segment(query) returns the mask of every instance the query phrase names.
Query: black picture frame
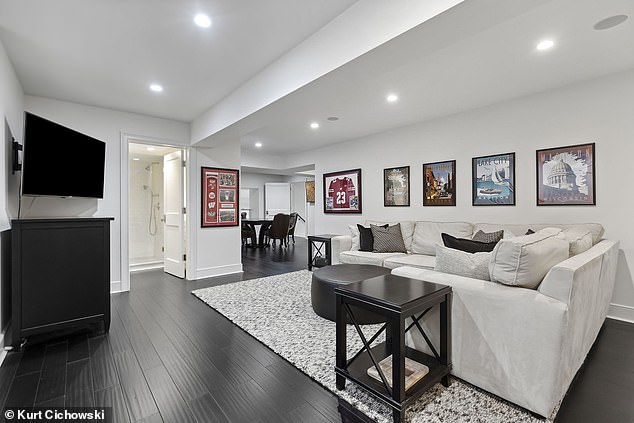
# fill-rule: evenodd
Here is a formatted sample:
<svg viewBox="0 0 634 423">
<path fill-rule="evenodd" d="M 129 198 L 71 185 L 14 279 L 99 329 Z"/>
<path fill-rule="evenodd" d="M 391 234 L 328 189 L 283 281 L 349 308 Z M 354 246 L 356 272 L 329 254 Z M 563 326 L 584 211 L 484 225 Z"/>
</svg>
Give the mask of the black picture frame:
<svg viewBox="0 0 634 423">
<path fill-rule="evenodd" d="M 323 207 L 324 213 L 347 214 L 358 214 L 362 213 L 362 195 L 361 168 L 323 174 L 323 197 L 324 202 Z"/>
<path fill-rule="evenodd" d="M 401 166 L 384 169 L 383 178 L 383 189 L 384 207 L 410 207 L 410 166 Z"/>
<path fill-rule="evenodd" d="M 456 206 L 456 160 L 449 160 L 437 162 L 427 163 L 423 164 L 423 206 Z"/>
<path fill-rule="evenodd" d="M 572 205 L 591 206 L 596 205 L 596 186 L 595 163 L 596 147 L 595 143 L 587 143 L 560 147 L 536 150 L 536 206 L 568 206 Z"/>
<path fill-rule="evenodd" d="M 472 158 L 472 206 L 516 206 L 516 194 L 515 151 L 510 153 L 496 154 L 477 157 Z"/>
</svg>

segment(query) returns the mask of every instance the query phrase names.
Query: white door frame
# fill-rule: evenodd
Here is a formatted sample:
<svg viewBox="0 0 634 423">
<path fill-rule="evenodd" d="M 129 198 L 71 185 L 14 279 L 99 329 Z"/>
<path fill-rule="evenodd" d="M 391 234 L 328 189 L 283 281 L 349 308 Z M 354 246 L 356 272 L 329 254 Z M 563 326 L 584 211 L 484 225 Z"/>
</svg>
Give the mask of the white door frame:
<svg viewBox="0 0 634 423">
<path fill-rule="evenodd" d="M 187 171 L 185 172 L 186 178 L 185 190 L 189 193 L 191 181 L 189 170 L 189 159 L 190 153 L 189 146 L 183 145 L 171 140 L 128 133 L 121 133 L 121 167 L 120 172 L 121 176 L 120 195 L 120 214 L 121 218 L 120 227 L 120 286 L 112 286 L 111 292 L 130 291 L 129 234 L 129 143 L 156 145 L 182 149 L 184 153 L 185 164 Z M 190 229 L 191 213 L 193 209 L 191 206 L 191 196 L 187 194 L 185 207 L 189 215 L 185 229 L 186 245 L 186 253 L 189 259 L 192 245 L 191 233 Z M 191 271 L 189 265 L 187 265 L 187 272 Z"/>
</svg>

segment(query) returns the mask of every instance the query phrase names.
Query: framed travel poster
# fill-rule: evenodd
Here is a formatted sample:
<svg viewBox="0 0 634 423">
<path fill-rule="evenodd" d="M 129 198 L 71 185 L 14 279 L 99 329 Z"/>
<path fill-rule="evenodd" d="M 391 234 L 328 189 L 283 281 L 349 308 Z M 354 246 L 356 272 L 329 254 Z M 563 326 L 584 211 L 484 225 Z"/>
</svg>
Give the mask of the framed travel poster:
<svg viewBox="0 0 634 423">
<path fill-rule="evenodd" d="M 595 143 L 589 143 L 564 147 L 536 150 L 537 182 L 537 206 L 554 205 L 595 205 Z"/>
<path fill-rule="evenodd" d="M 400 167 L 384 169 L 384 206 L 387 207 L 410 206 L 410 166 Z"/>
<path fill-rule="evenodd" d="M 201 167 L 202 185 L 202 189 L 201 198 L 202 206 L 201 227 L 237 226 L 239 217 L 239 171 L 234 169 L 229 169 Z"/>
<path fill-rule="evenodd" d="M 456 206 L 456 191 L 455 187 L 456 167 L 456 160 L 447 161 L 423 164 L 423 172 L 424 182 L 423 187 L 424 191 L 423 196 L 423 206 Z"/>
<path fill-rule="evenodd" d="M 345 171 L 323 174 L 324 206 L 324 213 L 362 213 L 361 192 L 361 169 L 354 169 Z"/>
<path fill-rule="evenodd" d="M 502 154 L 478 157 L 472 159 L 472 204 L 475 206 L 504 205 L 515 205 L 515 153 Z"/>
</svg>

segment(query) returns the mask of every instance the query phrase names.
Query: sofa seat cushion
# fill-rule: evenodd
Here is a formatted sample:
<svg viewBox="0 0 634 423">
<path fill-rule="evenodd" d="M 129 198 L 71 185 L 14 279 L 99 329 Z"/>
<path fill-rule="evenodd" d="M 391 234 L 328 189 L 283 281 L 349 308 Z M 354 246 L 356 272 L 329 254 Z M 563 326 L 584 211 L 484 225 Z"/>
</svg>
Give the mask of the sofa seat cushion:
<svg viewBox="0 0 634 423">
<path fill-rule="evenodd" d="M 408 256 L 404 253 L 379 253 L 359 251 L 345 251 L 340 253 L 340 262 L 347 264 L 367 264 L 379 266 L 383 266 L 385 260 L 389 258 L 397 257 L 402 256 Z"/>
<path fill-rule="evenodd" d="M 530 235 L 519 236 L 514 238 L 501 240 L 493 250 L 489 266 L 489 272 L 491 281 L 513 286 L 517 286 L 534 289 L 538 287 L 544 277 L 553 266 L 569 258 L 569 244 L 567 240 L 560 236 L 561 229 L 555 228 L 547 228 Z"/>
<path fill-rule="evenodd" d="M 433 270 L 435 266 L 436 257 L 431 255 L 414 254 L 402 255 L 392 257 L 385 259 L 383 266 L 392 269 L 404 266 L 408 266 L 417 268 L 428 269 Z"/>
<path fill-rule="evenodd" d="M 473 233 L 473 224 L 466 222 L 441 222 L 419 221 L 415 225 L 411 252 L 418 254 L 435 255 L 436 251 L 435 246 L 437 244 L 444 245 L 440 234 L 445 233 L 458 238 L 471 238 Z"/>
</svg>

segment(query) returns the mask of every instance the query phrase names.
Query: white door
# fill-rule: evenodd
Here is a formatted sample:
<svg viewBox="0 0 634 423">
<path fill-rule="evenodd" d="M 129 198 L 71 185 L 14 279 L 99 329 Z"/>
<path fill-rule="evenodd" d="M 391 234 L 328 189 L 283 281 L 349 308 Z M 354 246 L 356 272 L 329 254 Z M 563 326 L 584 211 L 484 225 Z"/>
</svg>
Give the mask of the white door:
<svg viewBox="0 0 634 423">
<path fill-rule="evenodd" d="M 306 197 L 305 182 L 296 182 L 292 183 L 292 211 L 297 212 L 302 219 L 298 219 L 295 230 L 295 236 L 306 237 L 306 221 L 307 216 L 306 209 Z"/>
<path fill-rule="evenodd" d="M 184 222 L 185 218 L 184 209 L 183 168 L 182 151 L 178 151 L 164 156 L 164 209 L 165 215 L 164 238 L 164 271 L 180 278 L 185 278 L 184 233 L 185 226 Z"/>
<path fill-rule="evenodd" d="M 265 217 L 270 218 L 274 217 L 278 213 L 290 214 L 291 202 L 290 187 L 290 183 L 265 183 Z"/>
</svg>

